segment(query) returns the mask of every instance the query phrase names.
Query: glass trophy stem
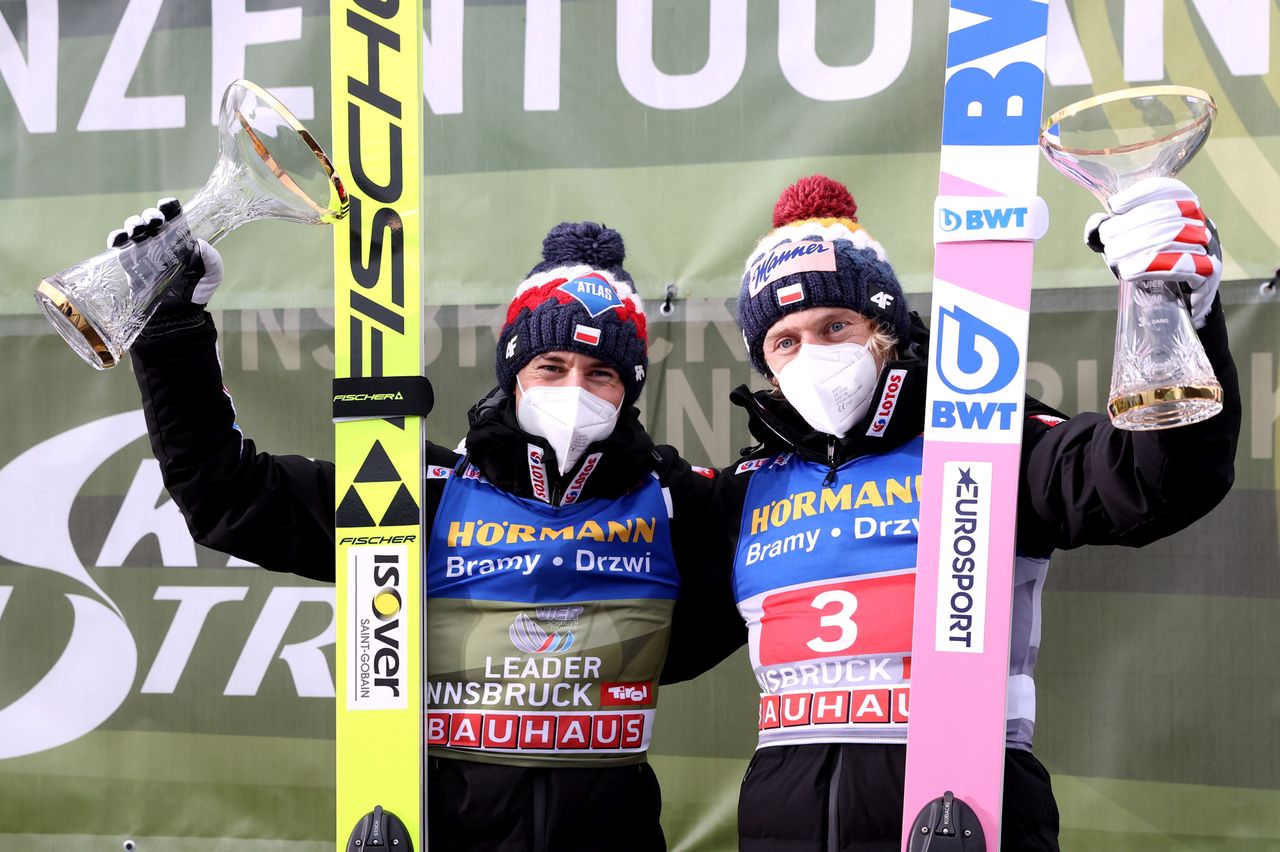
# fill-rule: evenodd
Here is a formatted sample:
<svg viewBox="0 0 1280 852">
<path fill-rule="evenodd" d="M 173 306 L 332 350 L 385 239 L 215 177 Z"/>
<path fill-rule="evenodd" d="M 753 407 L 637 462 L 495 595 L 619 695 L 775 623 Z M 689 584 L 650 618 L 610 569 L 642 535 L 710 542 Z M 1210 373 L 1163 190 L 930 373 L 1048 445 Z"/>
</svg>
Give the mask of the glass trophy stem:
<svg viewBox="0 0 1280 852">
<path fill-rule="evenodd" d="M 1222 409 L 1222 389 L 1198 339 L 1178 284 L 1172 282 L 1122 279 L 1120 283 L 1115 348 L 1108 412 L 1116 427 L 1138 431 L 1161 429 L 1192 424 L 1212 417 Z"/>
</svg>

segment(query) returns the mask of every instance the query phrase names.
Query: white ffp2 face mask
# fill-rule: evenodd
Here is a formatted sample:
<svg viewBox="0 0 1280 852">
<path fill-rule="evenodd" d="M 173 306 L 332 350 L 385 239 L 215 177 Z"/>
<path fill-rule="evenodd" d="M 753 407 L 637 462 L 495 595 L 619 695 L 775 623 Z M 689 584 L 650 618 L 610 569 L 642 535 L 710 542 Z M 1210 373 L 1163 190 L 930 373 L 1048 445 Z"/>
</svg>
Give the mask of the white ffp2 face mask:
<svg viewBox="0 0 1280 852">
<path fill-rule="evenodd" d="M 776 375 L 779 387 L 788 402 L 813 429 L 842 439 L 854 424 L 864 416 L 870 407 L 878 375 L 874 357 L 865 344 L 843 343 L 830 345 L 803 344 L 800 350 Z"/>
<path fill-rule="evenodd" d="M 560 475 L 573 467 L 590 444 L 608 437 L 615 428 L 620 408 L 578 386 L 536 386 L 525 390 L 521 384 L 521 395 L 516 407 L 517 421 L 521 428 L 530 434 L 545 438 L 555 453 Z"/>
</svg>

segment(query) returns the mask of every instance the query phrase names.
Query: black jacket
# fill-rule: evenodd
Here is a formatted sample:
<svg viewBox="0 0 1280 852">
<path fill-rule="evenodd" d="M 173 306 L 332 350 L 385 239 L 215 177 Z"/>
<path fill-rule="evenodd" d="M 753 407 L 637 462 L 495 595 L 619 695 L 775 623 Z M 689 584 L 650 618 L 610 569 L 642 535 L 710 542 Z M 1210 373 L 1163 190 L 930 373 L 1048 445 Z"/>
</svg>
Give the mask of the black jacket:
<svg viewBox="0 0 1280 852">
<path fill-rule="evenodd" d="M 153 319 L 131 352 L 152 445 L 167 487 L 197 542 L 267 568 L 333 582 L 335 469 L 331 462 L 257 452 L 254 443 L 239 431 L 230 394 L 224 390 L 212 319 L 204 310 L 167 308 Z M 662 849 L 657 784 L 647 766 L 571 769 L 509 767 L 431 758 L 429 784 L 434 784 L 429 803 L 433 849 L 593 849 L 601 836 L 622 837 L 620 848 Z M 672 502 L 671 536 L 681 580 L 662 683 L 691 678 L 713 666 L 746 640 L 728 588 L 719 582 L 731 557 L 722 539 L 708 535 L 714 478 L 696 472 L 670 446 L 656 446 L 639 423 L 637 410 L 628 408 L 611 436 L 588 449 L 604 453 L 581 498 L 617 498 L 656 473 Z M 525 445 L 537 442 L 554 458 L 545 441 L 520 431 L 509 396 L 495 391 L 470 409 L 466 456 L 497 488 L 522 497 L 533 497 Z M 423 481 L 424 516 L 430 526 L 439 507 L 446 479 Z M 456 468 L 462 457 L 450 449 L 428 442 L 425 447 L 426 464 Z M 559 475 L 550 464 L 553 503 L 579 470 Z M 598 802 L 593 818 L 585 820 L 583 802 Z"/>
<path fill-rule="evenodd" d="M 1242 417 L 1238 375 L 1229 350 L 1225 320 L 1220 304 L 1216 302 L 1199 336 L 1224 391 L 1224 411 L 1201 423 L 1174 429 L 1135 433 L 1114 428 L 1106 414 L 1086 412 L 1070 418 L 1033 398 L 1026 398 L 1019 491 L 1018 550 L 1029 555 L 1048 556 L 1053 550 L 1105 543 L 1139 547 L 1180 531 L 1209 512 L 1223 499 L 1234 481 L 1234 460 Z M 902 358 L 886 364 L 872 399 L 879 398 L 890 369 L 905 369 L 909 376 L 884 436 L 867 437 L 867 428 L 875 413 L 871 412 L 841 440 L 812 430 L 786 401 L 769 391 L 752 392 L 744 385 L 734 390 L 732 400 L 748 412 L 751 433 L 761 443 L 743 454 L 747 458 L 766 458 L 785 451 L 835 467 L 863 455 L 889 451 L 924 433 L 928 332 L 914 313 L 912 334 Z M 751 474 L 734 476 L 737 463 L 722 472 L 719 488 L 723 517 L 739 518 Z M 739 525 L 731 521 L 725 528 L 736 541 Z"/>
</svg>

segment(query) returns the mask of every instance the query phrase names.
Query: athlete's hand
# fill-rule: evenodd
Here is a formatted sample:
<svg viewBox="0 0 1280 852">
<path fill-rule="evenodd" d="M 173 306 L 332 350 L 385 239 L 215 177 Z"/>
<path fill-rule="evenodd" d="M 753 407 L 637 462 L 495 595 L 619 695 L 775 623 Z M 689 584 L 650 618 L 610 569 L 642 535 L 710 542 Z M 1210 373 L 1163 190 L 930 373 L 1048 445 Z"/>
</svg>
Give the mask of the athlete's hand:
<svg viewBox="0 0 1280 852">
<path fill-rule="evenodd" d="M 208 243 L 192 236 L 177 198 L 162 199 L 157 205 L 125 220 L 121 228 L 108 235 L 108 248 L 120 249 L 120 261 L 135 289 L 140 291 L 149 282 L 165 276 L 174 276 L 163 297 L 164 302 L 207 304 L 223 278 L 223 266 L 220 254 Z"/>
<path fill-rule="evenodd" d="M 1222 270 L 1222 255 L 1215 228 L 1200 207 L 1197 196 L 1182 182 L 1172 178 L 1148 178 L 1110 197 L 1111 213 L 1096 213 L 1086 222 L 1084 240 L 1090 248 L 1102 254 L 1118 278 L 1178 282 L 1189 299 L 1190 312 L 1196 329 L 1203 327 L 1218 288 Z"/>
</svg>

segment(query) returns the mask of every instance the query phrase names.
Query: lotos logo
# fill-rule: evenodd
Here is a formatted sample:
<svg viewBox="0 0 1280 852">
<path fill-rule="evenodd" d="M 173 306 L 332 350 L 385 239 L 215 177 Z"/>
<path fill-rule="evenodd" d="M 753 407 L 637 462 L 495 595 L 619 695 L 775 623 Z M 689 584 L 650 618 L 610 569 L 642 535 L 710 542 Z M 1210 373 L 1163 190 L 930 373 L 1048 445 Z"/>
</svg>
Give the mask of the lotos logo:
<svg viewBox="0 0 1280 852">
<path fill-rule="evenodd" d="M 580 498 L 587 481 L 598 465 L 603 453 L 597 452 L 589 455 L 583 464 L 581 469 L 569 486 L 562 499 L 562 505 L 570 505 L 576 503 Z"/>
<path fill-rule="evenodd" d="M 535 611 L 536 620 L 521 611 L 509 629 L 509 637 L 516 648 L 530 654 L 559 654 L 567 651 L 574 645 L 574 633 L 570 628 L 575 626 L 584 609 L 580 606 L 538 607 Z M 537 622 L 547 623 L 553 629 L 549 632 Z"/>
<path fill-rule="evenodd" d="M 983 320 L 959 307 L 949 308 L 942 307 L 939 311 L 939 321 L 936 369 L 939 379 L 951 390 L 964 395 L 991 394 L 1004 389 L 1017 374 L 1020 360 L 1017 344 L 1006 334 Z"/>
<path fill-rule="evenodd" d="M 894 369 L 889 372 L 884 389 L 877 404 L 874 417 L 866 435 L 877 437 L 883 436 L 898 402 L 907 371 L 902 369 Z"/>
<path fill-rule="evenodd" d="M 601 706 L 642 705 L 651 703 L 652 688 L 650 682 L 603 682 L 601 686 Z"/>
<path fill-rule="evenodd" d="M 545 464 L 543 450 L 535 444 L 527 444 L 527 456 L 529 468 L 529 473 L 532 492 L 535 498 L 543 502 L 549 502 L 550 498 L 549 494 L 548 477 Z"/>
</svg>

